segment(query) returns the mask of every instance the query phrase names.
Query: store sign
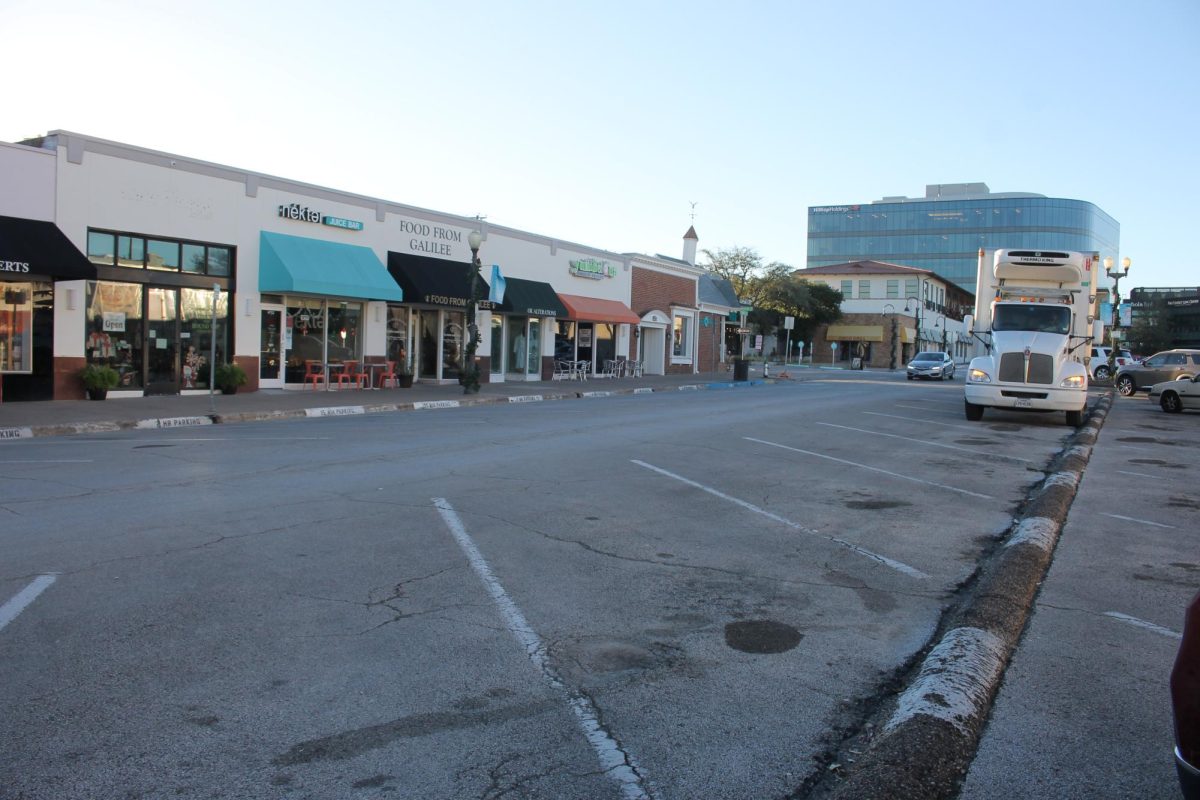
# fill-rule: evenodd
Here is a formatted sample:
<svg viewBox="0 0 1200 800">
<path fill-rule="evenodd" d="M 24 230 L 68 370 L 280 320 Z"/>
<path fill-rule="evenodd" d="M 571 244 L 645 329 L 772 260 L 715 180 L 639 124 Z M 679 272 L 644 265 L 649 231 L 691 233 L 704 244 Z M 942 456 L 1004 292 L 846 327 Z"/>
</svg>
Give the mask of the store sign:
<svg viewBox="0 0 1200 800">
<path fill-rule="evenodd" d="M 406 220 L 401 220 L 399 224 L 400 231 L 410 235 L 409 246 L 411 251 L 443 256 L 452 256 L 451 244 L 463 244 L 463 235 L 461 231 L 425 223 Z"/>
<path fill-rule="evenodd" d="M 103 312 L 102 317 L 102 326 L 104 332 L 125 332 L 126 328 L 126 314 L 123 312 Z"/>
<path fill-rule="evenodd" d="M 297 202 L 278 206 L 278 216 L 282 218 L 326 225 L 354 231 L 361 231 L 364 227 L 363 222 L 323 214 L 322 212 L 305 207 L 301 207 Z"/>
<path fill-rule="evenodd" d="M 30 266 L 28 262 L 0 260 L 0 271 L 20 273 L 30 273 Z"/>
<path fill-rule="evenodd" d="M 570 261 L 570 274 L 580 277 L 595 280 L 601 280 L 605 278 L 614 278 L 616 274 L 616 267 L 605 261 L 594 259 L 580 259 Z"/>
<path fill-rule="evenodd" d="M 861 207 L 858 205 L 854 205 L 850 206 L 838 206 L 816 207 L 810 208 L 810 213 L 843 213 L 853 211 L 858 211 Z"/>
</svg>

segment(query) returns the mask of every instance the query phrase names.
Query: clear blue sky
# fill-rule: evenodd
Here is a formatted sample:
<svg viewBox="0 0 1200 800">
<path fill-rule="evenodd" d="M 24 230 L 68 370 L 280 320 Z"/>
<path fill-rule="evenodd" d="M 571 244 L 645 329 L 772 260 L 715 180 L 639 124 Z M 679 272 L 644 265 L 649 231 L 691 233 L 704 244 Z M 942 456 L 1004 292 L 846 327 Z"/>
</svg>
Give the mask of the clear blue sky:
<svg viewBox="0 0 1200 800">
<path fill-rule="evenodd" d="M 618 0 L 495 3 L 460 0 L 377 2 L 106 2 L 0 0 L 6 71 L 0 140 L 15 141 L 59 128 L 452 213 L 486 215 L 492 222 L 618 251 L 680 255 L 693 201 L 701 248 L 754 247 L 766 260 L 804 266 L 807 206 L 869 202 L 889 195 L 923 196 L 925 184 L 983 181 L 994 191 L 1027 191 L 1094 202 L 1121 223 L 1121 255 L 1133 258 L 1131 286 L 1200 286 L 1195 230 L 1200 203 L 1200 3 L 1196 0 L 1011 0 L 1007 2 L 661 2 Z"/>
</svg>

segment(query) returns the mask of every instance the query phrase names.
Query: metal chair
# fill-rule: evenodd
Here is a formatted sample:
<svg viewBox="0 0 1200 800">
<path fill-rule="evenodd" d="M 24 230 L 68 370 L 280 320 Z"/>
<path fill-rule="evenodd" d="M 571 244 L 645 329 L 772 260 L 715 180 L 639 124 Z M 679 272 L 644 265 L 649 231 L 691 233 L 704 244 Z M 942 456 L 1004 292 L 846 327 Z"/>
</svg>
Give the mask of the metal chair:
<svg viewBox="0 0 1200 800">
<path fill-rule="evenodd" d="M 380 389 L 385 388 L 390 381 L 390 388 L 396 388 L 398 385 L 398 377 L 395 370 L 397 361 L 385 361 L 386 367 L 380 374 L 378 383 Z"/>
<path fill-rule="evenodd" d="M 352 383 L 358 388 L 364 388 L 367 378 L 366 373 L 361 369 L 359 360 L 348 360 L 344 362 L 343 367 L 337 376 L 337 383 L 339 390 L 344 383 Z"/>
<path fill-rule="evenodd" d="M 552 380 L 570 380 L 573 376 L 573 369 L 572 362 L 557 360 L 554 363 L 554 371 L 552 376 Z"/>
<path fill-rule="evenodd" d="M 319 382 L 325 382 L 324 366 L 323 363 L 317 360 L 305 360 L 306 369 L 303 380 L 305 384 L 312 382 L 313 389 L 317 390 Z"/>
</svg>

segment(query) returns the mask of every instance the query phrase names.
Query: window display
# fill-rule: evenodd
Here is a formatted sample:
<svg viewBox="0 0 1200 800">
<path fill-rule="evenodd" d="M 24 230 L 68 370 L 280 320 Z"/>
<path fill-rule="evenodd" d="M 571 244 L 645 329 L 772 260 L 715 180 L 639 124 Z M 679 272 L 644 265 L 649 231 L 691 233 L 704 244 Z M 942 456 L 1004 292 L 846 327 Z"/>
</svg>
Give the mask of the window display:
<svg viewBox="0 0 1200 800">
<path fill-rule="evenodd" d="M 27 373 L 32 372 L 32 341 L 33 287 L 31 283 L 3 283 L 3 305 L 0 309 L 0 372 Z"/>
</svg>

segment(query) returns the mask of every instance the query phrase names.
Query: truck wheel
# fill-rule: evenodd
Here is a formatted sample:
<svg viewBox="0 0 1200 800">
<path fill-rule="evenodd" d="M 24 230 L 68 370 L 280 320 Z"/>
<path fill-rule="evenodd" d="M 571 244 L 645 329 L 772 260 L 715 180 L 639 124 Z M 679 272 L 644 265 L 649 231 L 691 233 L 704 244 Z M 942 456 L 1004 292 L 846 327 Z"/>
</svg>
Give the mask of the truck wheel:
<svg viewBox="0 0 1200 800">
<path fill-rule="evenodd" d="M 1084 419 L 1084 414 L 1083 410 L 1078 410 L 1074 411 L 1066 411 L 1066 425 L 1074 427 L 1078 427 L 1082 426 Z"/>
<path fill-rule="evenodd" d="M 984 406 L 975 404 L 968 401 L 964 401 L 965 405 L 965 416 L 968 421 L 979 421 L 983 418 Z"/>
<path fill-rule="evenodd" d="M 1126 375 L 1122 375 L 1117 378 L 1116 386 L 1118 391 L 1121 396 L 1132 396 L 1136 391 L 1136 385 L 1132 377 Z"/>
<path fill-rule="evenodd" d="M 1164 412 L 1171 413 L 1180 413 L 1182 410 L 1182 405 L 1179 397 L 1175 392 L 1167 391 L 1161 395 L 1160 404 Z"/>
</svg>

